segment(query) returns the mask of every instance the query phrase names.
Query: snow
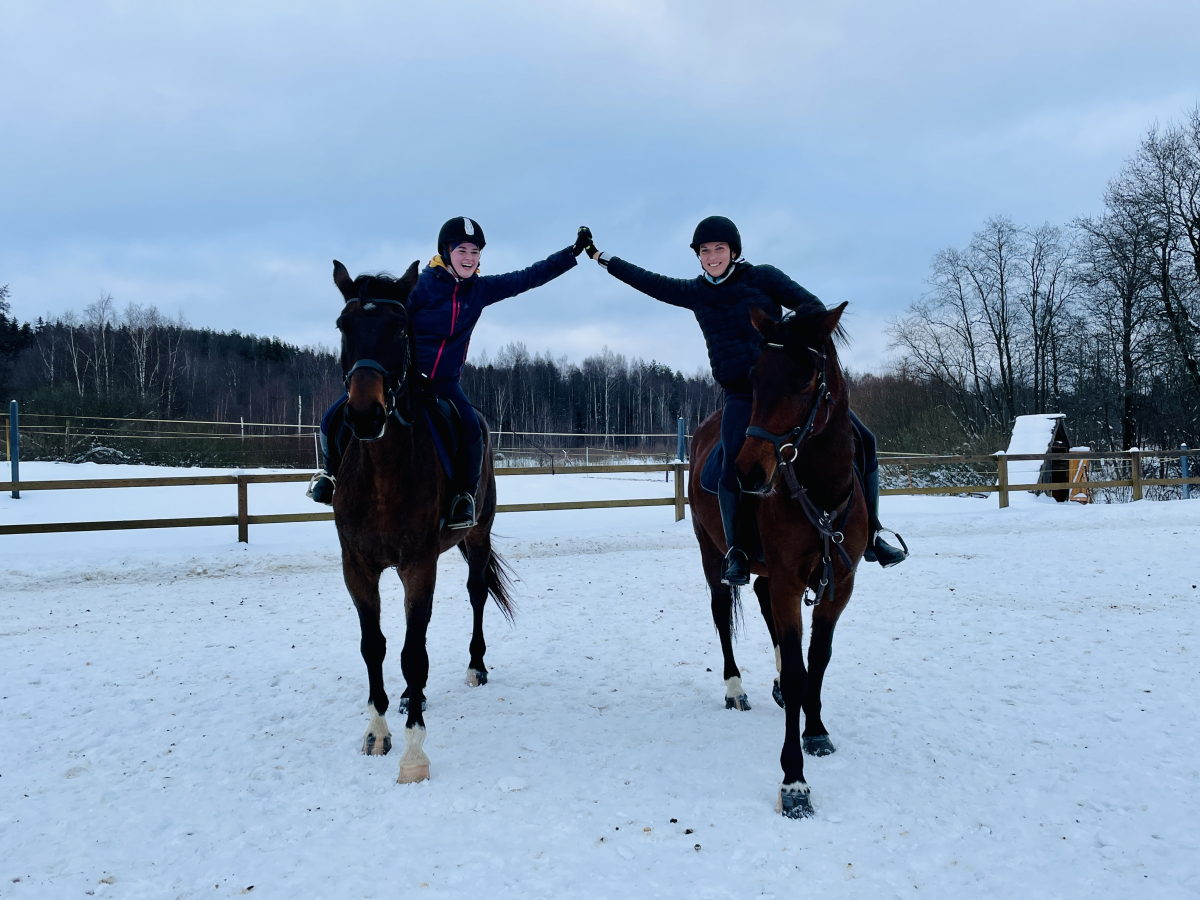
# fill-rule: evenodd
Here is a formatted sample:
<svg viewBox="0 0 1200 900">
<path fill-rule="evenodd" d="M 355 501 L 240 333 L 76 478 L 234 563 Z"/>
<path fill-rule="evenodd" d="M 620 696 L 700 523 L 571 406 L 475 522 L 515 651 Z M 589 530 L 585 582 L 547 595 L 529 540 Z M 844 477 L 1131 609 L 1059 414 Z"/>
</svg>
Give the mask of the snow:
<svg viewBox="0 0 1200 900">
<path fill-rule="evenodd" d="M 1049 452 L 1057 424 L 1065 415 L 1061 413 L 1016 416 L 1009 445 L 1006 455 L 1045 454 Z M 1043 465 L 1043 461 L 1008 461 L 1008 476 L 1009 484 L 1034 484 L 1039 482 Z"/>
<path fill-rule="evenodd" d="M 489 684 L 463 685 L 470 628 L 464 565 L 455 553 L 443 557 L 430 636 L 429 782 L 397 786 L 398 747 L 386 758 L 359 754 L 368 716 L 357 620 L 342 582 L 332 523 L 251 527 L 249 546 L 236 544 L 233 528 L 0 537 L 0 897 L 225 897 L 246 891 L 264 897 L 781 897 L 808 894 L 826 897 L 1173 897 L 1200 894 L 1200 792 L 1195 551 L 1200 505 L 1174 502 L 1082 506 L 1039 499 L 1000 511 L 990 498 L 885 498 L 884 521 L 904 534 L 915 555 L 895 570 L 865 565 L 836 635 L 823 712 L 838 753 L 805 762 L 817 817 L 795 822 L 774 814 L 784 717 L 769 695 L 775 665 L 765 626 L 750 606 L 737 652 L 751 711 L 725 711 L 719 652 L 690 522 L 674 523 L 671 508 L 507 514 L 497 520 L 497 545 L 518 570 L 516 626 L 487 614 Z M 233 487 L 3 494 L 0 521 L 229 514 Z M 660 475 L 504 477 L 500 500 L 671 495 Z M 384 627 L 393 647 L 384 671 L 397 698 L 403 603 L 397 578 L 384 575 Z M 250 487 L 252 513 L 312 509 L 297 484 Z M 25 478 L 131 475 L 131 467 L 33 465 Z"/>
</svg>

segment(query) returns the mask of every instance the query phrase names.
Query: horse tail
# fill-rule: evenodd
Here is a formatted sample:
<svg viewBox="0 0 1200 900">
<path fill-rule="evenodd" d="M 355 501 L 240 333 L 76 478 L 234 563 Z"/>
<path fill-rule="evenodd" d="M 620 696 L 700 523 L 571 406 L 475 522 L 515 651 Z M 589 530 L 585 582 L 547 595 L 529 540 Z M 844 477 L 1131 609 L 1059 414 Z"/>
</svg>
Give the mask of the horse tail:
<svg viewBox="0 0 1200 900">
<path fill-rule="evenodd" d="M 732 639 L 737 639 L 739 631 L 745 627 L 743 610 L 740 593 L 740 586 L 736 585 L 730 585 L 729 588 L 731 598 L 729 620 L 730 635 Z"/>
<path fill-rule="evenodd" d="M 514 621 L 515 609 L 512 597 L 514 571 L 505 559 L 491 548 L 484 572 L 485 582 L 488 591 L 503 616 L 511 625 Z M 467 548 L 464 541 L 458 545 L 464 559 L 468 559 Z"/>
</svg>

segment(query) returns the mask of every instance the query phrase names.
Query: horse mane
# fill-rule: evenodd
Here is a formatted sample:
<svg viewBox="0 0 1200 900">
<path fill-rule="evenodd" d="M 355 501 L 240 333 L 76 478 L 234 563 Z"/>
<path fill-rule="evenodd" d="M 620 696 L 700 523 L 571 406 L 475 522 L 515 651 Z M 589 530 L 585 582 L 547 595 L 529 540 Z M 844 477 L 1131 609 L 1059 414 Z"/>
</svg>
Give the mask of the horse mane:
<svg viewBox="0 0 1200 900">
<path fill-rule="evenodd" d="M 403 282 L 403 278 L 398 278 L 386 271 L 375 273 L 364 273 L 357 276 L 353 282 L 355 289 L 360 289 L 364 281 L 370 280 L 372 284 L 371 297 L 378 299 L 387 299 L 405 301 L 410 291 L 410 286 Z"/>
</svg>

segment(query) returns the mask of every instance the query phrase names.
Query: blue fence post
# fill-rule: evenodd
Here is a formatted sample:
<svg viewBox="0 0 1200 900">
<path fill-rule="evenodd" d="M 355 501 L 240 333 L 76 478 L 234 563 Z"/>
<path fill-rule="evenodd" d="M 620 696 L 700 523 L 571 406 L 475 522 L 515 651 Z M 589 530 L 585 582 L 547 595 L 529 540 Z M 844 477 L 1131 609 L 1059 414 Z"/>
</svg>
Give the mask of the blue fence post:
<svg viewBox="0 0 1200 900">
<path fill-rule="evenodd" d="M 19 481 L 19 439 L 18 416 L 18 404 L 16 400 L 11 400 L 9 410 L 9 446 L 11 473 L 11 480 L 14 484 L 14 488 L 11 493 L 12 499 L 20 499 L 20 492 L 15 486 Z"/>
<path fill-rule="evenodd" d="M 677 424 L 677 458 L 681 461 L 685 460 L 686 447 L 685 444 L 685 419 L 679 416 Z"/>
<path fill-rule="evenodd" d="M 1181 444 L 1181 475 L 1184 480 L 1190 478 L 1189 471 L 1188 445 Z M 1183 486 L 1184 499 L 1190 499 L 1191 485 L 1186 482 Z"/>
</svg>

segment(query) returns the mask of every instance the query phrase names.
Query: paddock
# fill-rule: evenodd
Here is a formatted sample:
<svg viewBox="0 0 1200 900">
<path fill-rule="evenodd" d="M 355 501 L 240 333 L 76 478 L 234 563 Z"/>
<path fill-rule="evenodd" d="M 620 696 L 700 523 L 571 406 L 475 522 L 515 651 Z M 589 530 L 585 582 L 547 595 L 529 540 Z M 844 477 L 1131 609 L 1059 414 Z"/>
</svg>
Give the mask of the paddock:
<svg viewBox="0 0 1200 900">
<path fill-rule="evenodd" d="M 896 570 L 865 565 L 838 631 L 825 688 L 825 718 L 839 752 L 805 762 L 817 817 L 795 822 L 774 814 L 782 714 L 769 695 L 775 666 L 765 627 L 749 604 L 737 652 L 753 709 L 725 711 L 720 658 L 691 524 L 658 507 L 501 514 L 496 542 L 518 573 L 516 626 L 488 612 L 490 684 L 474 690 L 462 684 L 471 624 L 462 561 L 443 556 L 429 640 L 429 783 L 397 786 L 395 757 L 361 757 L 367 681 L 331 522 L 261 525 L 247 546 L 225 528 L 7 536 L 0 548 L 0 896 L 196 896 L 339 897 L 639 897 L 931 896 L 1175 896 L 1200 891 L 1200 822 L 1196 554 L 1200 504 L 1173 502 L 1085 506 L 1025 496 L 998 510 L 994 498 L 886 497 L 883 519 L 905 535 L 914 555 Z M 547 476 L 546 495 L 657 497 L 671 491 L 657 475 Z M 403 624 L 399 580 L 385 574 L 384 631 L 394 643 L 385 671 L 396 685 Z M 189 504 L 199 497 L 228 488 L 188 488 Z"/>
</svg>

